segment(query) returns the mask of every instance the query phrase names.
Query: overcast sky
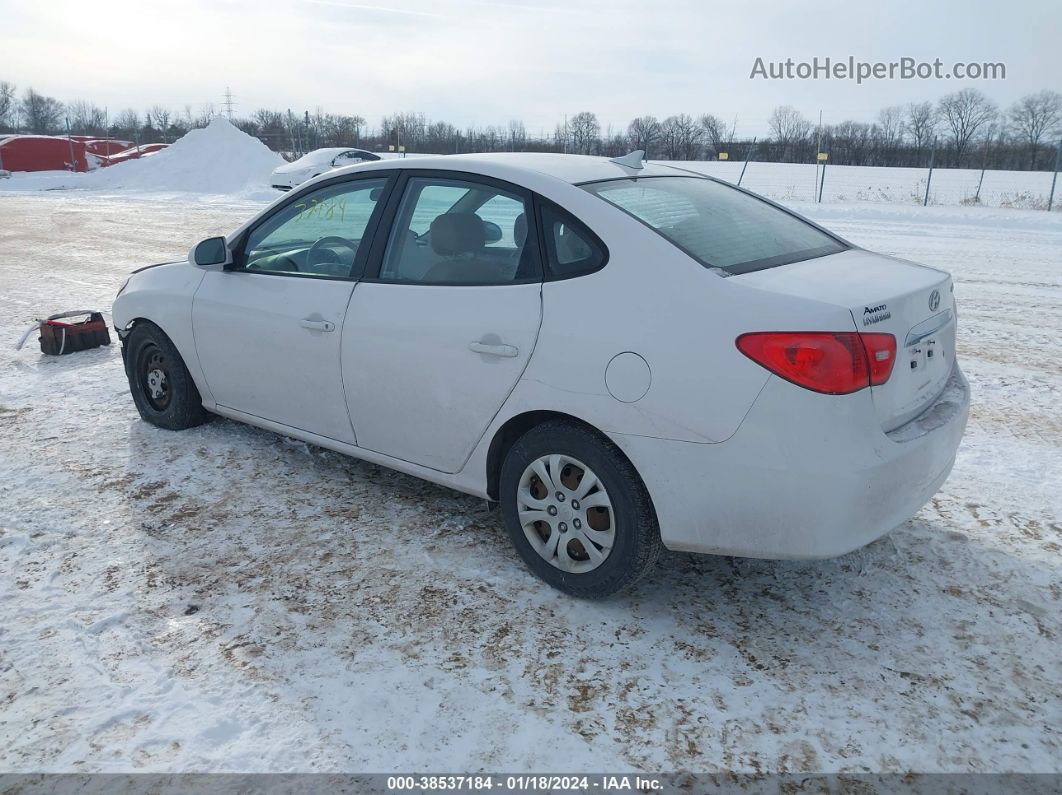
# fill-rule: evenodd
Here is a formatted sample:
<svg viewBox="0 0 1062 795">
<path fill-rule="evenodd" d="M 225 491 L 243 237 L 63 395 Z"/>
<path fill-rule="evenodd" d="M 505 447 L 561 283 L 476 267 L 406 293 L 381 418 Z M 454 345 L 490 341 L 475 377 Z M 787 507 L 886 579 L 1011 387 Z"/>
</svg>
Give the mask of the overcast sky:
<svg viewBox="0 0 1062 795">
<path fill-rule="evenodd" d="M 698 0 L 515 0 L 368 0 L 364 3 L 345 0 L 192 0 L 127 3 L 0 0 L 0 78 L 65 100 L 89 99 L 115 112 L 124 107 L 220 105 L 229 85 L 242 113 L 261 107 L 361 114 L 374 126 L 392 110 L 413 110 L 461 124 L 495 124 L 522 117 L 533 135 L 576 111 L 593 110 L 604 124 L 624 125 L 633 115 L 712 112 L 738 123 L 738 134 L 762 134 L 772 106 L 791 103 L 813 119 L 822 108 L 825 121 L 869 120 L 881 106 L 937 97 L 966 85 L 976 85 L 1003 106 L 1035 89 L 1062 89 L 1062 3 L 1058 0 L 875 2 L 821 0 L 814 4 L 769 0 L 713 5 Z M 749 78 L 754 61 L 809 60 L 814 57 L 871 61 L 894 61 L 905 55 L 921 60 L 1005 62 L 1005 81 L 910 80 L 874 81 L 803 80 L 769 81 Z"/>
</svg>

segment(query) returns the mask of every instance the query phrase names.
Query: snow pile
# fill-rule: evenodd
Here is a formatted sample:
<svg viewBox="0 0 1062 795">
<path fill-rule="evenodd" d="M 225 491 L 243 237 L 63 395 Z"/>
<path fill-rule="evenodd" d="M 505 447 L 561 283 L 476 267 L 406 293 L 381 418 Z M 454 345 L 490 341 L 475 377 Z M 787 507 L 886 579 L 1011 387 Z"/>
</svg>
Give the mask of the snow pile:
<svg viewBox="0 0 1062 795">
<path fill-rule="evenodd" d="M 220 116 L 204 128 L 192 130 L 169 147 L 151 155 L 86 173 L 48 172 L 20 174 L 4 187 L 23 190 L 72 189 L 150 193 L 191 193 L 201 195 L 232 195 L 249 198 L 265 193 L 261 198 L 274 198 L 276 193 L 268 188 L 271 172 L 286 161 L 256 138 L 241 131 Z"/>
<path fill-rule="evenodd" d="M 214 118 L 207 127 L 190 131 L 171 146 L 149 157 L 125 162 L 84 175 L 81 181 L 84 187 L 159 192 L 190 192 L 204 194 L 241 194 L 250 189 L 267 187 L 271 171 L 285 162 L 280 155 L 271 151 L 259 140 L 241 131 L 223 118 Z"/>
</svg>

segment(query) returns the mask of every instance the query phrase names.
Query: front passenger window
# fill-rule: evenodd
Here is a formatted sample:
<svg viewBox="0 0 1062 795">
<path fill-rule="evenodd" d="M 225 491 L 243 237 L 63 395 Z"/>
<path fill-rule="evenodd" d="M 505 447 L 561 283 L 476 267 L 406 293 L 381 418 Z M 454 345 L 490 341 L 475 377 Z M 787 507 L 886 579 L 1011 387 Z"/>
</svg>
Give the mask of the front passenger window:
<svg viewBox="0 0 1062 795">
<path fill-rule="evenodd" d="M 351 181 L 324 187 L 296 199 L 251 232 L 244 247 L 242 266 L 245 271 L 328 278 L 349 278 L 365 232 L 384 192 L 386 178 Z"/>
</svg>

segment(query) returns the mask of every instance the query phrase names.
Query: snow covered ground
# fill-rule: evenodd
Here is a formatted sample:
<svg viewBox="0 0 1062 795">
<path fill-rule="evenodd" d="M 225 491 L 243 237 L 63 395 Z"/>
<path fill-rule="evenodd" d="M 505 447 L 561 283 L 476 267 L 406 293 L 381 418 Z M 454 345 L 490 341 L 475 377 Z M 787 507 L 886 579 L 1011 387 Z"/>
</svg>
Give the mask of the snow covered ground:
<svg viewBox="0 0 1062 795">
<path fill-rule="evenodd" d="M 175 434 L 141 423 L 127 394 L 118 345 L 55 359 L 9 347 L 35 316 L 67 309 L 107 307 L 129 269 L 186 253 L 191 242 L 231 229 L 257 205 L 54 194 L 0 194 L 0 769 L 7 771 L 564 770 L 661 769 L 768 771 L 1062 771 L 1062 617 L 1062 216 L 1041 212 L 855 204 L 796 206 L 857 243 L 952 270 L 957 280 L 961 358 L 974 392 L 970 426 L 950 481 L 916 518 L 866 549 L 826 562 L 774 562 L 669 554 L 635 591 L 602 603 L 575 601 L 552 592 L 524 570 L 493 515 L 475 499 L 227 420 Z"/>
<path fill-rule="evenodd" d="M 772 163 L 751 161 L 746 167 L 741 186 L 782 202 L 815 202 L 821 185 L 823 203 L 867 202 L 921 205 L 926 194 L 928 168 L 844 166 L 826 165 L 824 182 L 822 171 L 813 164 Z M 935 205 L 969 206 L 974 205 L 1020 209 L 1047 210 L 1053 172 L 989 170 L 982 173 L 980 169 L 936 169 L 932 172 L 928 203 Z M 739 161 L 675 161 L 670 164 L 738 183 L 744 164 Z M 1056 190 L 1053 210 L 1062 212 L 1062 184 Z"/>
</svg>

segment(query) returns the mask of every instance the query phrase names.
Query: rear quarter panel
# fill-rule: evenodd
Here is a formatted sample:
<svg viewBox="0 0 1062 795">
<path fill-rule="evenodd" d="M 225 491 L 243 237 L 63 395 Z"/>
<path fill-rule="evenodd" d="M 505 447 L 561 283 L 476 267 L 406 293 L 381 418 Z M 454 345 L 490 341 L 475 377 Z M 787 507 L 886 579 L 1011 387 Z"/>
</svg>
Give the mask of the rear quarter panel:
<svg viewBox="0 0 1062 795">
<path fill-rule="evenodd" d="M 581 188 L 549 196 L 586 223 L 604 240 L 610 252 L 607 267 L 591 275 L 545 283 L 543 290 L 543 323 L 535 352 L 524 375 L 502 413 L 502 419 L 527 410 L 552 409 L 577 415 L 603 431 L 705 443 L 722 442 L 734 434 L 770 375 L 735 349 L 735 339 L 743 332 L 759 330 L 828 328 L 851 329 L 851 317 L 845 310 L 810 300 L 797 300 L 749 288 L 710 271 L 644 225 Z M 612 358 L 628 350 L 644 357 L 651 371 L 650 389 L 640 400 L 626 403 L 611 396 L 604 375 Z"/>
</svg>

